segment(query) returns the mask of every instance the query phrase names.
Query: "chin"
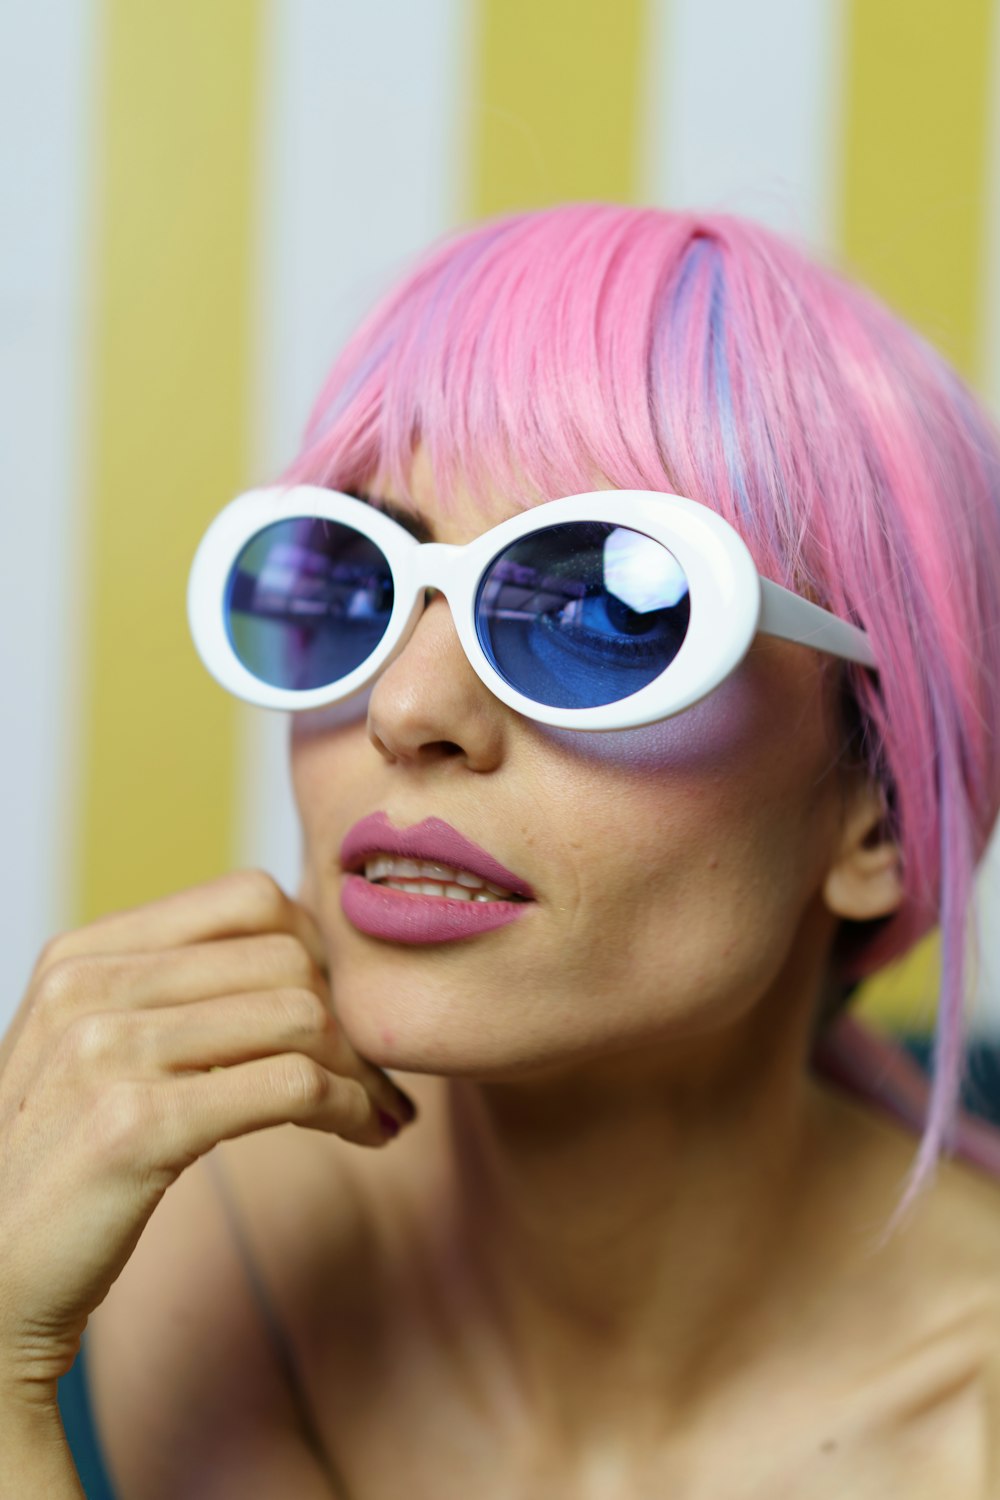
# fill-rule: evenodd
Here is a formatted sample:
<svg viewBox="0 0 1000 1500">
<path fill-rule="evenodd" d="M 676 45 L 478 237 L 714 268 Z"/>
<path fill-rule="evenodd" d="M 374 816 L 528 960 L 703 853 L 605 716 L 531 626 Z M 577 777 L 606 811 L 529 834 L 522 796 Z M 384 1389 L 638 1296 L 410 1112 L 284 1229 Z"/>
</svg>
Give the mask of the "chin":
<svg viewBox="0 0 1000 1500">
<path fill-rule="evenodd" d="M 446 986 L 416 982 L 396 965 L 343 962 L 331 967 L 331 989 L 335 1014 L 353 1047 L 362 1056 L 381 1067 L 420 1072 L 448 1071 L 472 1050 L 469 1024 L 461 1019 Z"/>
<path fill-rule="evenodd" d="M 377 1066 L 394 1071 L 472 1078 L 485 1082 L 514 1081 L 537 1068 L 567 1060 L 565 1035 L 551 1038 L 548 1048 L 526 1035 L 524 1024 L 511 1015 L 509 1027 L 488 1024 L 497 1009 L 491 996 L 470 997 L 468 985 L 450 985 L 437 978 L 427 982 L 410 973 L 372 972 L 372 965 L 338 963 L 330 976 L 335 1015 L 350 1043 L 360 1055 Z"/>
</svg>

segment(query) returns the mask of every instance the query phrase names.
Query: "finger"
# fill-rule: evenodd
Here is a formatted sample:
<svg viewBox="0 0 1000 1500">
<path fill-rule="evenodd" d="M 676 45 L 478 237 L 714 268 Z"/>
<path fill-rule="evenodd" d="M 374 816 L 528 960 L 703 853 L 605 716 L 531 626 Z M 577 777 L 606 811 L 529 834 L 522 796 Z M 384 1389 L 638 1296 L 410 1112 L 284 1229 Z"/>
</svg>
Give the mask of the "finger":
<svg viewBox="0 0 1000 1500">
<path fill-rule="evenodd" d="M 175 1079 L 163 1087 L 156 1104 L 162 1113 L 159 1128 L 154 1133 L 171 1164 L 183 1155 L 200 1156 L 221 1141 L 287 1122 L 332 1132 L 361 1145 L 382 1145 L 397 1133 L 395 1122 L 389 1120 L 359 1081 L 332 1073 L 307 1056 L 292 1052 Z"/>
<path fill-rule="evenodd" d="M 127 1074 L 149 1056 L 143 1036 L 152 1033 L 149 1018 L 155 1009 L 169 1013 L 200 1004 L 217 1005 L 228 999 L 262 991 L 299 992 L 296 1001 L 300 1014 L 312 996 L 311 1010 L 325 1039 L 323 1062 L 361 1081 L 405 1119 L 415 1118 L 416 1104 L 384 1071 L 360 1056 L 348 1040 L 334 1014 L 327 981 L 300 942 L 288 933 L 272 933 L 206 943 L 159 953 L 85 955 L 55 964 L 34 986 L 33 1022 L 49 1041 L 35 1051 L 42 1066 L 54 1043 L 70 1027 L 74 1032 L 68 1051 L 71 1056 L 79 1051 L 87 1068 Z M 151 1023 L 161 1027 L 183 1024 L 179 1018 Z M 124 1016 L 137 1017 L 127 1031 Z M 201 1066 L 195 1050 L 191 1066 Z M 119 1025 L 114 1025 L 114 1012 L 120 1013 Z M 288 1003 L 279 997 L 276 1006 Z"/>
<path fill-rule="evenodd" d="M 146 904 L 101 916 L 84 927 L 59 934 L 48 943 L 39 958 L 33 979 L 59 960 L 95 953 L 131 953 L 161 951 L 209 941 L 267 932 L 286 932 L 298 938 L 320 970 L 329 971 L 325 943 L 313 915 L 299 902 L 290 897 L 270 875 L 258 869 L 232 871 L 219 878 L 168 895 Z"/>
<path fill-rule="evenodd" d="M 413 1102 L 387 1075 L 357 1053 L 322 1000 L 310 989 L 270 990 L 135 1011 L 91 1012 L 76 1023 L 71 1066 L 90 1075 L 126 1075 L 132 1079 L 156 1079 L 164 1074 L 203 1071 L 288 1052 L 301 1052 L 335 1074 L 355 1079 L 371 1093 L 377 1105 L 405 1124 L 417 1114 Z"/>
<path fill-rule="evenodd" d="M 5 1070 L 30 1014 L 35 1011 L 36 985 L 60 963 L 100 953 L 160 952 L 191 944 L 272 931 L 285 932 L 297 937 L 321 972 L 329 974 L 325 943 L 313 915 L 300 903 L 291 899 L 266 871 L 245 868 L 133 908 L 107 914 L 83 927 L 55 935 L 44 947 L 36 963 L 27 988 L 4 1035 L 0 1038 L 0 1072 Z"/>
<path fill-rule="evenodd" d="M 200 943 L 164 951 L 132 953 L 91 953 L 65 959 L 50 967 L 34 985 L 41 1008 L 51 1011 L 124 1008 L 141 1009 L 158 1005 L 182 1004 L 246 991 L 279 988 L 313 988 L 329 1007 L 330 999 L 326 978 L 300 940 L 289 933 L 265 933 Z"/>
</svg>

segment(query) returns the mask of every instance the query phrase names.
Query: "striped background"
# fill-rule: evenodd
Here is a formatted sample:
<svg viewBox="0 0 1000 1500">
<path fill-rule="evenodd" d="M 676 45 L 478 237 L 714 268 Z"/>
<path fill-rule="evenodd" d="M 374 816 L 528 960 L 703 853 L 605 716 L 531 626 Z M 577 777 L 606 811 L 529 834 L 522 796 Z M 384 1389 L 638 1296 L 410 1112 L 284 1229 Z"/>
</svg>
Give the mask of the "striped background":
<svg viewBox="0 0 1000 1500">
<path fill-rule="evenodd" d="M 0 8 L 0 181 L 6 226 L 0 253 L 3 545 L 0 549 L 0 646 L 3 674 L 0 1026 L 15 1007 L 40 944 L 53 932 L 245 863 L 261 863 L 294 887 L 298 844 L 284 772 L 285 721 L 232 703 L 200 669 L 185 633 L 184 591 L 188 561 L 208 518 L 240 488 L 268 480 L 293 453 L 309 402 L 347 329 L 412 252 L 469 217 L 575 197 L 733 208 L 794 232 L 871 284 L 948 351 L 998 409 L 1000 401 L 1000 0 L 541 0 L 173 0 L 166 6 L 123 0 L 11 0 Z M 867 987 L 864 1008 L 882 1023 L 930 1026 L 936 956 L 933 942 Z M 1000 854 L 990 856 L 979 887 L 987 940 L 976 1026 L 1000 1031 Z"/>
</svg>

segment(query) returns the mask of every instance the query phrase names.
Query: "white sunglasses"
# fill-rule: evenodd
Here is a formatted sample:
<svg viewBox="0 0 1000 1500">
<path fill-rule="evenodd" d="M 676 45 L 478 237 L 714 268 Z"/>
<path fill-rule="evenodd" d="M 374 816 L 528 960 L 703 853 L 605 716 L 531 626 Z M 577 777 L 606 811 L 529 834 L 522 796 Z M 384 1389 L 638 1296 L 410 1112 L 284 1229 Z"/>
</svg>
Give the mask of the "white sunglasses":
<svg viewBox="0 0 1000 1500">
<path fill-rule="evenodd" d="M 609 490 L 557 499 L 519 513 L 464 545 L 419 542 L 402 525 L 363 501 L 319 486 L 255 489 L 236 498 L 214 519 L 196 551 L 188 584 L 188 617 L 196 648 L 209 672 L 232 694 L 262 707 L 290 711 L 312 709 L 348 698 L 368 686 L 404 646 L 433 588 L 446 596 L 461 646 L 478 677 L 497 698 L 518 712 L 545 725 L 593 731 L 626 729 L 662 720 L 691 706 L 718 686 L 744 657 L 758 631 L 875 668 L 876 662 L 864 631 L 759 574 L 745 543 L 727 521 L 698 501 L 658 492 Z"/>
</svg>

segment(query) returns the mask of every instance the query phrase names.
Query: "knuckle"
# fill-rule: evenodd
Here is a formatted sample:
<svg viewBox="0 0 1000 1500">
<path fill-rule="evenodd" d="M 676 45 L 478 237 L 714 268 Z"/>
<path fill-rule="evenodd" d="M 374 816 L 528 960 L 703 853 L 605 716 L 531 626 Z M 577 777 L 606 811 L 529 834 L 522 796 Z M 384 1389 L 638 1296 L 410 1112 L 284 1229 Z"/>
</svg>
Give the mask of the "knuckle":
<svg viewBox="0 0 1000 1500">
<path fill-rule="evenodd" d="M 39 980 L 41 976 L 72 953 L 74 932 L 70 930 L 59 932 L 48 939 L 40 951 L 34 967 L 33 978 Z"/>
<path fill-rule="evenodd" d="M 292 934 L 284 933 L 275 933 L 268 939 L 271 960 L 274 964 L 275 972 L 290 979 L 296 987 L 306 988 L 315 984 L 320 976 L 318 969 L 311 956 L 298 938 Z"/>
<path fill-rule="evenodd" d="M 333 1017 L 313 990 L 303 989 L 292 989 L 282 993 L 279 1003 L 282 1022 L 294 1032 L 306 1036 L 320 1035 L 331 1029 Z"/>
<path fill-rule="evenodd" d="M 323 1104 L 328 1097 L 330 1080 L 325 1070 L 311 1059 L 301 1054 L 288 1054 L 281 1059 L 279 1070 L 279 1079 L 282 1090 L 295 1107 L 305 1110 L 313 1110 Z"/>
<path fill-rule="evenodd" d="M 86 995 L 88 984 L 93 975 L 93 966 L 85 957 L 59 957 L 43 972 L 35 987 L 34 999 L 37 1008 L 48 1013 L 69 1009 Z"/>
<path fill-rule="evenodd" d="M 34 1003 L 41 1011 L 58 1016 L 74 1010 L 82 1003 L 103 998 L 113 989 L 127 967 L 127 961 L 113 955 L 98 955 L 78 954 L 74 956 L 60 958 L 42 973 L 34 988 Z"/>
<path fill-rule="evenodd" d="M 235 872 L 229 878 L 237 884 L 244 902 L 251 910 L 258 925 L 264 927 L 282 922 L 285 918 L 288 906 L 287 897 L 275 879 L 263 869 L 252 868 Z"/>
<path fill-rule="evenodd" d="M 60 1050 L 76 1064 L 85 1068 L 95 1068 L 110 1061 L 122 1051 L 123 1028 L 121 1016 L 113 1012 L 92 1012 L 75 1017 L 69 1024 L 60 1039 Z"/>
</svg>

